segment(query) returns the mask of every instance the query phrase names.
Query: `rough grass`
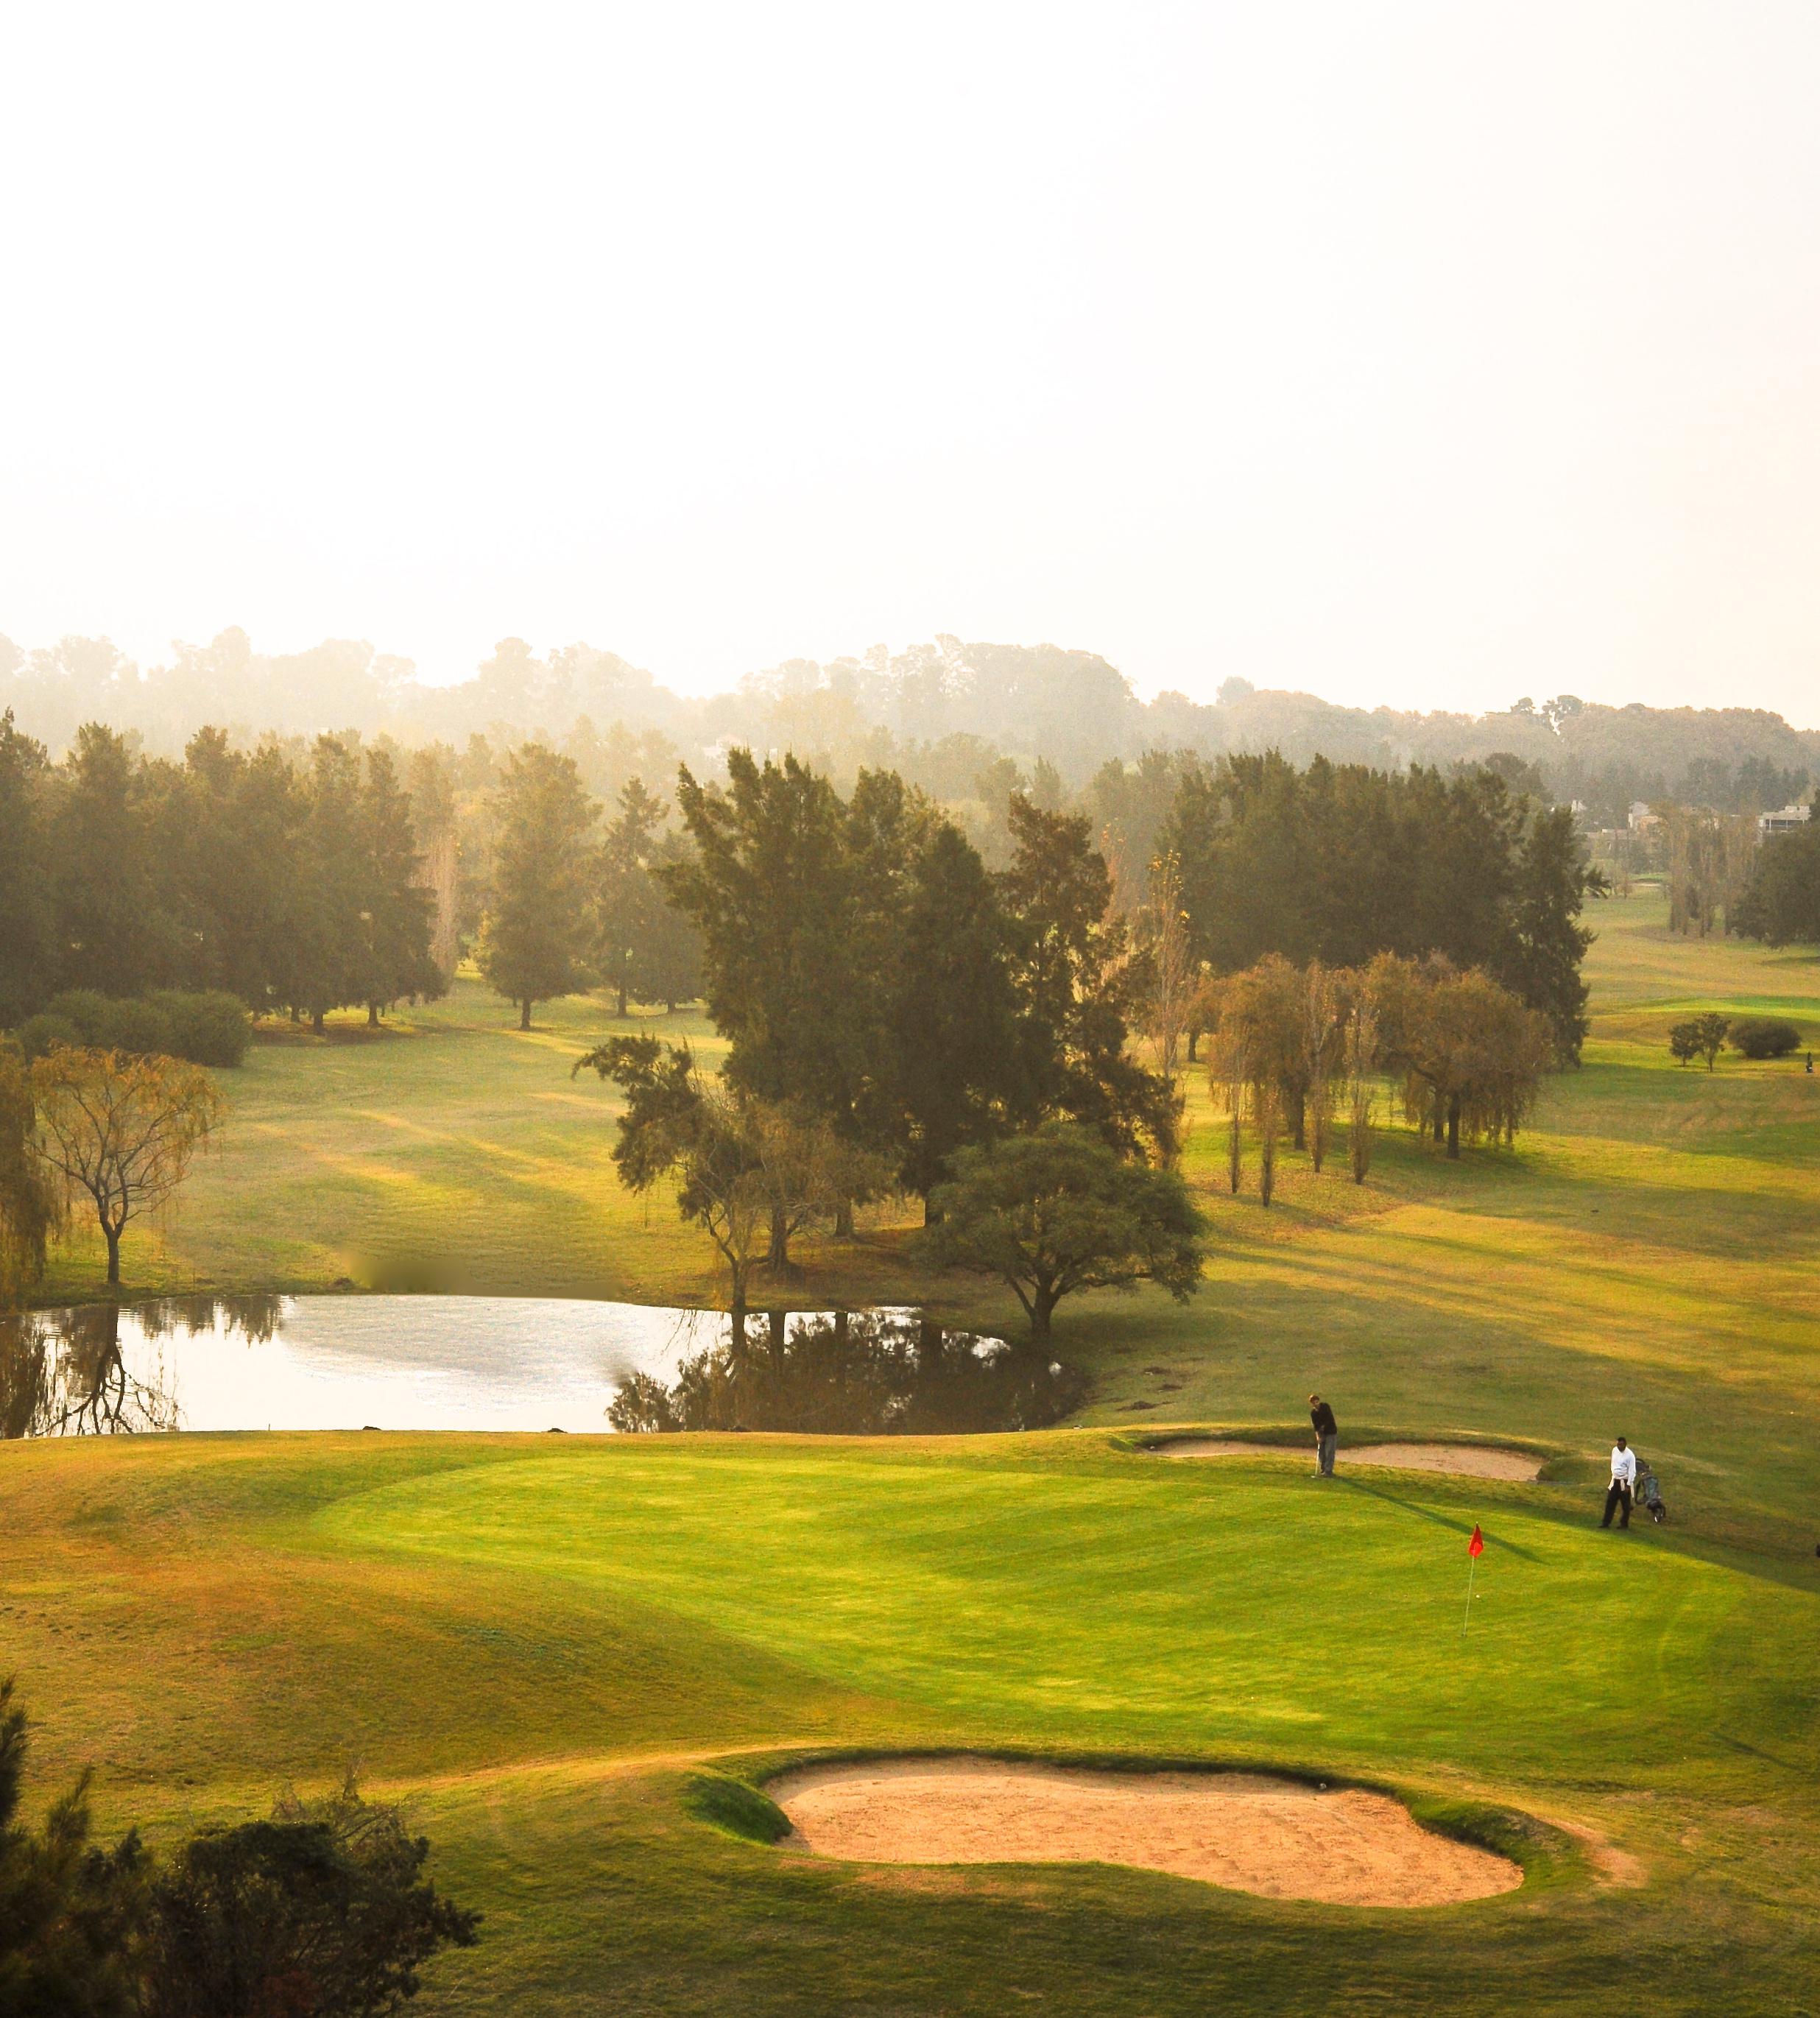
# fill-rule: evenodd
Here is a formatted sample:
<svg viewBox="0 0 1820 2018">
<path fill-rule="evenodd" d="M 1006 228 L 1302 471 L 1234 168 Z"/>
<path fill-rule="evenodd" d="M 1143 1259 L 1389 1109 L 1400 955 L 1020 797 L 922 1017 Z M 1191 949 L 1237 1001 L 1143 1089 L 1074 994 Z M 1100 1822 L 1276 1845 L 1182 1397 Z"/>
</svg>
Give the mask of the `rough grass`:
<svg viewBox="0 0 1820 2018">
<path fill-rule="evenodd" d="M 1217 1229 L 1210 1282 L 1195 1304 L 1103 1297 L 1061 1314 L 1059 1347 L 1095 1377 L 1087 1428 L 1029 1438 L 922 1442 L 330 1437 L 192 1438 L 0 1448 L 0 1653 L 41 1721 L 38 1788 L 92 1761 L 107 1815 L 172 1827 L 260 1806 L 283 1780 L 326 1781 L 349 1759 L 407 1797 L 453 1889 L 489 1915 L 481 1947 L 436 1965 L 427 2008 L 465 2012 L 1290 2013 L 1341 2010 L 1776 2012 L 1820 2009 L 1820 1082 L 1791 1062 L 1676 1069 L 1665 1029 L 1690 1006 L 1775 1009 L 1820 1039 L 1820 967 L 1810 956 L 1669 939 L 1652 895 L 1602 909 L 1587 1066 L 1553 1082 L 1519 1150 L 1447 1164 L 1393 1130 L 1365 1187 L 1288 1159 L 1276 1207 L 1221 1195 L 1219 1144 L 1203 1125 L 1188 1155 Z M 613 1185 L 606 1090 L 565 1077 L 567 1060 L 610 1025 L 599 1004 L 559 1004 L 528 1038 L 476 985 L 382 1036 L 265 1043 L 230 1083 L 233 1122 L 167 1240 L 128 1245 L 138 1286 L 244 1287 L 419 1280 L 501 1291 L 711 1296 L 716 1285 L 692 1235 Z M 1641 1890 L 1612 1886 L 1584 1858 L 1502 1900 L 1402 1916 L 1276 1904 L 1111 1869 L 886 1872 L 815 1864 L 746 1839 L 727 1781 L 796 1748 L 965 1745 L 1254 1761 L 1395 1783 L 1436 1816 L 1507 1810 L 1600 1833 L 1645 1868 Z M 1539 1488 L 1362 1473 L 1317 1485 L 1297 1453 L 1190 1466 L 1125 1448 L 1163 1426 L 1282 1430 L 1319 1385 L 1351 1434 L 1501 1434 L 1555 1453 Z M 1014 1313 L 989 1287 L 925 1278 L 901 1227 L 876 1225 L 852 1248 L 813 1247 L 791 1299 L 919 1297 L 1008 1325 Z M 1622 1536 L 1594 1527 L 1605 1448 L 1623 1428 L 1662 1472 L 1673 1523 Z M 1487 1532 L 1472 1627 L 1460 1630 L 1467 1533 Z M 91 1286 L 93 1255 L 76 1253 L 56 1288 Z"/>
</svg>

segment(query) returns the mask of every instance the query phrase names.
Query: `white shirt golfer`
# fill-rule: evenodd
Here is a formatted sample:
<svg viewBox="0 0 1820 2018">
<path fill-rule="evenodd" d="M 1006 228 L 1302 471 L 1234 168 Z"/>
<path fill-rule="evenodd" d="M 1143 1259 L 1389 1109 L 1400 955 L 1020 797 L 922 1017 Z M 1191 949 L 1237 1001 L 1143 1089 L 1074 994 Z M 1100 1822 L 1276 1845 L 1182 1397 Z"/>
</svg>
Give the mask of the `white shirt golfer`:
<svg viewBox="0 0 1820 2018">
<path fill-rule="evenodd" d="M 1636 1461 L 1634 1452 L 1626 1446 L 1615 1446 L 1612 1452 L 1611 1469 L 1611 1481 L 1613 1485 L 1620 1485 L 1628 1488 L 1634 1487 L 1636 1476 Z"/>
</svg>

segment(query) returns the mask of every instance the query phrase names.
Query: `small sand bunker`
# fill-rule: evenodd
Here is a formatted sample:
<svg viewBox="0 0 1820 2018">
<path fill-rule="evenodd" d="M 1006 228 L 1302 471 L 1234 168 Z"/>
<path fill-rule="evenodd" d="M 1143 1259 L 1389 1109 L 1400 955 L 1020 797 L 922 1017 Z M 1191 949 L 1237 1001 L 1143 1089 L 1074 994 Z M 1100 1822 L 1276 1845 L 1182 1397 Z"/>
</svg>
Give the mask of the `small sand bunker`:
<svg viewBox="0 0 1820 2018">
<path fill-rule="evenodd" d="M 823 1856 L 854 1861 L 911 1864 L 1100 1862 L 1140 1867 L 1267 1897 L 1357 1906 L 1416 1907 L 1457 1903 L 1508 1892 L 1522 1882 L 1519 1866 L 1487 1850 L 1424 1830 L 1397 1800 L 1355 1788 L 1326 1792 L 1279 1778 L 1226 1772 L 1114 1774 L 955 1756 L 802 1769 L 773 1781 L 769 1790 L 794 1825 L 790 1845 Z"/>
<path fill-rule="evenodd" d="M 1341 1448 L 1337 1461 L 1341 1470 L 1350 1464 L 1449 1474 L 1514 1482 L 1535 1482 L 1539 1478 L 1541 1461 L 1531 1454 L 1498 1447 L 1452 1444 L 1399 1442 Z M 1184 1438 L 1161 1446 L 1160 1455 L 1177 1459 L 1294 1455 L 1294 1448 L 1231 1439 Z M 1307 1455 L 1312 1465 L 1312 1446 Z"/>
</svg>

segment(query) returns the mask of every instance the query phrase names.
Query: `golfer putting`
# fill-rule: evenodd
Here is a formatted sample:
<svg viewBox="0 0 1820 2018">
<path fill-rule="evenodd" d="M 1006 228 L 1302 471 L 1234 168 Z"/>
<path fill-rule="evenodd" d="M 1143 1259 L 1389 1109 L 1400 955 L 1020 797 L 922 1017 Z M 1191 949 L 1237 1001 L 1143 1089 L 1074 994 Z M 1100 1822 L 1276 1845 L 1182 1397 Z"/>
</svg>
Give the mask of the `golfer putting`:
<svg viewBox="0 0 1820 2018">
<path fill-rule="evenodd" d="M 1311 1394 L 1309 1398 L 1312 1423 L 1315 1432 L 1318 1467 L 1316 1476 L 1325 1477 L 1333 1477 L 1338 1428 L 1332 1408 L 1316 1394 Z"/>
</svg>

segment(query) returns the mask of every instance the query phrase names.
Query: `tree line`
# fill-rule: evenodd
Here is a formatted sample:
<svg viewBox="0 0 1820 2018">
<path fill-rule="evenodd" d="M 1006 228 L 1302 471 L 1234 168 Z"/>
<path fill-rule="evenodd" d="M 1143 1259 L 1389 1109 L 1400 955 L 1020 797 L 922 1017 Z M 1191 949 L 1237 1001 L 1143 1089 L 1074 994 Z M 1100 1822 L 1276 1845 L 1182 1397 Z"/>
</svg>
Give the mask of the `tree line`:
<svg viewBox="0 0 1820 2018">
<path fill-rule="evenodd" d="M 391 752 L 322 736 L 301 767 L 274 745 L 237 750 L 219 729 L 199 732 L 179 762 L 136 755 L 121 734 L 96 723 L 83 726 L 68 757 L 56 764 L 0 715 L 0 1025 L 15 1025 L 70 990 L 125 999 L 161 989 L 226 992 L 255 1011 L 308 1015 L 319 1029 L 328 1011 L 365 1005 L 372 1018 L 399 999 L 440 993 L 445 981 L 430 953 L 431 896 L 423 885 L 411 800 Z"/>
<path fill-rule="evenodd" d="M 1192 953 L 1216 974 L 1236 971 L 1273 953 L 1295 963 L 1356 968 L 1384 953 L 1417 961 L 1438 954 L 1461 971 L 1481 971 L 1545 1018 L 1560 1062 L 1577 1061 L 1587 1026 L 1581 961 L 1592 935 L 1579 921 L 1587 898 L 1603 892 L 1604 879 L 1590 867 L 1569 812 L 1514 793 L 1496 772 L 1480 769 L 1450 777 L 1419 767 L 1400 773 L 1316 761 L 1301 771 L 1274 753 L 1185 769 L 1160 835 L 1161 848 L 1177 867 Z"/>
<path fill-rule="evenodd" d="M 240 748 L 219 728 L 193 736 L 180 761 L 144 756 L 116 730 L 87 723 L 61 762 L 0 714 L 0 1028 L 14 1028 L 48 1010 L 86 1041 L 133 1051 L 158 1048 L 151 1026 L 165 1025 L 164 1046 L 212 1062 L 233 1062 L 214 996 L 228 996 L 254 1013 L 307 1018 L 319 1032 L 331 1011 L 362 1007 L 375 1025 L 392 1004 L 440 995 L 464 949 L 473 949 L 501 993 L 521 1004 L 600 983 L 614 989 L 623 1014 L 630 996 L 673 1004 L 695 994 L 693 930 L 663 899 L 657 872 L 685 848 L 665 807 L 635 774 L 625 778 L 610 814 L 587 787 L 575 756 L 529 744 L 500 758 L 484 745 L 461 760 L 446 748 L 403 754 L 340 736 Z M 207 1023 L 193 1044 L 176 1043 L 168 1032 Z M 132 1014 L 106 1006 L 158 998 Z"/>
<path fill-rule="evenodd" d="M 1675 798 L 1722 811 L 1757 811 L 1803 794 L 1820 775 L 1820 737 L 1764 710 L 1601 706 L 1566 693 L 1475 714 L 1349 707 L 1229 678 L 1210 703 L 1169 691 L 1145 703 L 1117 668 L 1092 651 L 968 641 L 946 634 L 892 651 L 881 646 L 822 663 L 799 658 L 749 673 L 731 690 L 700 697 L 681 696 L 614 653 L 579 641 L 540 652 L 519 637 L 503 638 L 469 679 L 442 685 L 422 681 L 411 662 L 355 640 L 329 640 L 298 654 L 262 653 L 243 631 L 230 628 L 205 645 L 178 645 L 166 663 L 140 667 L 104 638 L 67 638 L 28 649 L 0 636 L 0 711 L 13 707 L 23 728 L 63 750 L 83 721 L 100 719 L 139 732 L 156 751 L 171 755 L 203 724 L 230 723 L 246 741 L 270 731 L 309 737 L 324 730 L 389 736 L 412 748 L 483 735 L 505 746 L 532 739 L 562 747 L 584 721 L 606 736 L 668 737 L 679 756 L 737 745 L 791 753 L 849 786 L 859 768 L 896 768 L 928 784 L 924 759 L 944 744 L 973 777 L 1003 761 L 1037 788 L 1037 765 L 1051 765 L 1072 793 L 1107 758 L 1132 762 L 1149 750 L 1213 761 L 1228 753 L 1275 748 L 1299 765 L 1316 758 L 1370 766 L 1482 765 L 1501 753 L 1533 769 L 1553 801 L 1586 802 L 1591 825 L 1621 825 L 1630 802 Z"/>
</svg>

